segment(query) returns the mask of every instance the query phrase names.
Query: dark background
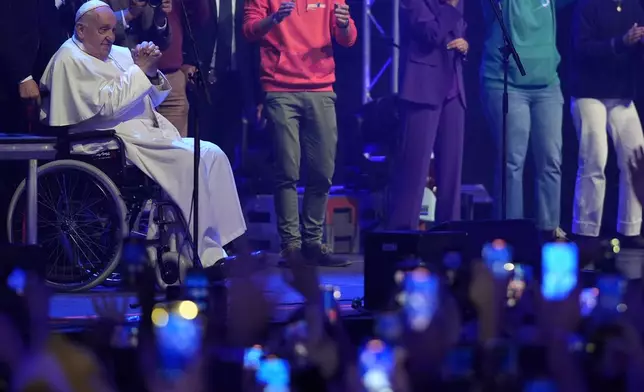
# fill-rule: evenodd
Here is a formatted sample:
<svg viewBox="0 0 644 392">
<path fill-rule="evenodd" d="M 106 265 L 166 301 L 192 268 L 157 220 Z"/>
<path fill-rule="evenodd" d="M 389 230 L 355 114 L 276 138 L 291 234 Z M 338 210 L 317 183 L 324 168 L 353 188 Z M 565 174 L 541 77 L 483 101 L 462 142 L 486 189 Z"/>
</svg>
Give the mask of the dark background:
<svg viewBox="0 0 644 392">
<path fill-rule="evenodd" d="M 490 6 L 488 0 L 465 0 L 465 19 L 468 24 L 467 38 L 470 44 L 470 50 L 464 72 L 468 106 L 466 117 L 466 132 L 463 177 L 463 184 L 484 184 L 489 191 L 493 182 L 493 154 L 498 154 L 491 142 L 490 133 L 480 105 L 479 84 L 479 70 L 483 37 L 482 7 Z M 361 152 L 354 143 L 359 137 L 353 118 L 361 106 L 362 80 L 362 42 L 359 34 L 358 43 L 351 49 L 338 47 L 336 51 L 337 75 L 336 91 L 338 95 L 338 115 L 340 126 L 340 141 L 337 172 L 335 182 L 340 185 L 346 179 L 348 166 Z M 573 4 L 557 10 L 558 46 L 562 59 L 559 70 L 565 101 L 564 107 L 563 134 L 562 224 L 564 230 L 569 231 L 572 215 L 572 206 L 577 165 L 578 145 L 576 133 L 570 116 L 570 98 L 567 92 L 567 77 L 569 73 L 570 26 L 574 8 Z M 604 231 L 613 233 L 616 221 L 618 173 L 611 147 L 607 173 L 607 189 L 603 221 Z M 381 38 L 377 29 L 372 29 L 371 61 L 373 77 L 391 54 L 391 47 L 387 38 Z M 375 0 L 371 11 L 387 34 L 391 33 L 392 0 Z M 529 152 L 525 175 L 526 215 L 533 217 L 532 163 Z M 391 91 L 389 74 L 385 74 L 372 91 L 372 97 L 377 98 L 389 95 Z M 359 32 L 363 32 L 362 15 L 363 2 L 350 2 L 351 10 Z"/>
</svg>

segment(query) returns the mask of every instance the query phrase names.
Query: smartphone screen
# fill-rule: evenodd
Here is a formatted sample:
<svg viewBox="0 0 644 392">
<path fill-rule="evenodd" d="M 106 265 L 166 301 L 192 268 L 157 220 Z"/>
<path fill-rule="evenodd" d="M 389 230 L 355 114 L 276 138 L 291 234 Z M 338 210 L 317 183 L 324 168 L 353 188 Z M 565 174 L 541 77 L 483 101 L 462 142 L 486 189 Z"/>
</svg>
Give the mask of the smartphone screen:
<svg viewBox="0 0 644 392">
<path fill-rule="evenodd" d="M 18 295 L 23 296 L 26 282 L 26 272 L 22 269 L 18 268 L 14 268 L 7 278 L 7 286 L 14 290 Z"/>
<path fill-rule="evenodd" d="M 418 268 L 406 274 L 405 281 L 404 300 L 404 307 L 409 325 L 414 331 L 425 331 L 430 324 L 436 311 L 438 304 L 438 294 L 439 284 L 438 277 L 424 268 Z"/>
<path fill-rule="evenodd" d="M 605 275 L 607 276 L 602 276 L 598 279 L 597 284 L 599 299 L 598 304 L 602 311 L 612 313 L 623 312 L 626 309 L 620 309 L 624 306 L 622 302 L 626 284 L 625 280 L 621 276 L 615 275 Z"/>
<path fill-rule="evenodd" d="M 175 379 L 182 375 L 197 356 L 201 349 L 202 336 L 204 331 L 197 304 L 191 301 L 180 301 L 167 304 L 156 304 L 153 310 L 151 318 L 154 326 L 160 369 L 166 378 Z"/>
<path fill-rule="evenodd" d="M 359 359 L 363 385 L 368 392 L 378 392 L 391 390 L 392 386 L 391 378 L 395 365 L 395 357 L 394 352 L 391 347 L 381 340 L 375 339 L 368 342 L 361 351 Z"/>
<path fill-rule="evenodd" d="M 507 277 L 512 269 L 512 253 L 505 241 L 498 239 L 489 244 L 484 245 L 482 255 L 484 261 L 488 267 L 493 273 L 496 278 L 503 278 Z"/>
<path fill-rule="evenodd" d="M 185 295 L 188 300 L 195 302 L 198 306 L 201 313 L 206 313 L 208 308 L 208 301 L 210 296 L 209 287 L 209 281 L 202 269 L 189 269 L 186 275 L 185 290 L 186 291 Z"/>
<path fill-rule="evenodd" d="M 546 243 L 542 249 L 542 270 L 543 274 L 542 285 L 542 294 L 545 299 L 557 301 L 565 299 L 577 284 L 578 266 L 578 251 L 576 245 L 572 243 Z"/>
<path fill-rule="evenodd" d="M 290 383 L 290 370 L 288 362 L 285 360 L 272 355 L 270 355 L 260 361 L 259 367 L 256 373 L 256 378 L 257 382 L 264 386 L 264 392 L 288 392 Z"/>
<path fill-rule="evenodd" d="M 596 306 L 598 301 L 599 289 L 594 287 L 592 288 L 586 288 L 581 291 L 580 296 L 580 308 L 582 317 L 588 317 L 592 313 Z"/>
</svg>

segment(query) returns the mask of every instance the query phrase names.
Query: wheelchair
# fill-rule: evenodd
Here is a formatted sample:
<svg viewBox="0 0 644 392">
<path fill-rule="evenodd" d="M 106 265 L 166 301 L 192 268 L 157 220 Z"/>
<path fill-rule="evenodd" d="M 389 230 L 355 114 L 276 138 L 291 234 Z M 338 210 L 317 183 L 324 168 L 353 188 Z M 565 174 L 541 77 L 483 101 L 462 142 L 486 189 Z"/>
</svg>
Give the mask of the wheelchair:
<svg viewBox="0 0 644 392">
<path fill-rule="evenodd" d="M 53 129 L 57 137 L 57 159 L 38 167 L 38 240 L 48 256 L 46 263 L 46 282 L 57 291 L 74 292 L 89 290 L 101 284 L 108 286 L 118 285 L 122 281 L 121 260 L 129 257 L 126 239 L 141 239 L 148 260 L 156 271 L 158 285 L 161 289 L 181 283 L 187 269 L 193 267 L 192 256 L 193 243 L 189 233 L 189 228 L 180 210 L 165 194 L 161 188 L 135 166 L 127 163 L 124 143 L 113 130 L 87 132 L 72 134 L 65 129 Z M 26 179 L 15 190 L 8 209 L 7 228 L 9 243 L 26 244 Z M 93 153 L 79 152 L 77 146 L 95 146 Z"/>
</svg>

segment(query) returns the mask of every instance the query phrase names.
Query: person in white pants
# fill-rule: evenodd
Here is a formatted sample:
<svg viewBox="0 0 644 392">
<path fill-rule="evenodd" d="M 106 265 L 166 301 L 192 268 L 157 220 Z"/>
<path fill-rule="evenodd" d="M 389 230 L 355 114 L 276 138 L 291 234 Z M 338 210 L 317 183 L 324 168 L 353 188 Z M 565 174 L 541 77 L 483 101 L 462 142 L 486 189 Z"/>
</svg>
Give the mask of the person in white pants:
<svg viewBox="0 0 644 392">
<path fill-rule="evenodd" d="M 608 155 L 608 135 L 614 143 L 620 173 L 619 186 L 619 199 L 617 232 L 627 237 L 639 236 L 642 219 L 642 208 L 633 191 L 628 168 L 629 159 L 637 148 L 644 144 L 643 130 L 635 105 L 631 100 L 614 99 L 572 98 L 572 114 L 580 143 L 579 150 L 579 163 L 575 190 L 573 224 L 573 233 L 584 236 L 599 237 L 601 224 L 606 184 L 605 171 Z"/>
<path fill-rule="evenodd" d="M 641 247 L 644 240 L 640 236 L 642 220 L 642 207 L 634 193 L 629 168 L 631 157 L 644 143 L 643 129 L 633 99 L 636 95 L 640 71 L 642 66 L 644 43 L 644 9 L 639 0 L 621 0 L 617 2 L 606 0 L 586 0 L 577 3 L 572 26 L 573 48 L 573 67 L 571 77 L 572 114 L 579 140 L 579 163 L 575 190 L 572 232 L 577 235 L 579 241 L 592 240 L 600 235 L 606 183 L 605 171 L 608 155 L 608 136 L 613 140 L 620 172 L 617 231 L 622 241 L 622 247 Z"/>
</svg>

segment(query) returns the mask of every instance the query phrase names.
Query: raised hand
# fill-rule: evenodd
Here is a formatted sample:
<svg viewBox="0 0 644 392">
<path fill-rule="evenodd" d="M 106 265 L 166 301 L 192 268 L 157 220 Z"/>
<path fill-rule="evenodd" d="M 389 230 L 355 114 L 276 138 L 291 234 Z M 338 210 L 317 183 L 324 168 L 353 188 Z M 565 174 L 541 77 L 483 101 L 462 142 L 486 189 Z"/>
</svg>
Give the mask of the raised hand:
<svg viewBox="0 0 644 392">
<path fill-rule="evenodd" d="M 152 42 L 143 42 L 135 47 L 132 51 L 132 55 L 135 64 L 141 68 L 149 77 L 154 77 L 157 75 L 158 67 L 158 61 L 161 56 L 161 50 Z"/>
<path fill-rule="evenodd" d="M 346 4 L 335 4 L 334 13 L 336 20 L 336 25 L 341 28 L 346 28 L 349 24 L 350 17 L 349 6 Z"/>
<path fill-rule="evenodd" d="M 289 1 L 287 2 L 283 2 L 281 3 L 279 8 L 272 16 L 273 21 L 277 24 L 281 23 L 284 19 L 290 15 L 295 7 L 295 2 L 293 1 Z"/>
</svg>

